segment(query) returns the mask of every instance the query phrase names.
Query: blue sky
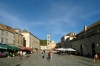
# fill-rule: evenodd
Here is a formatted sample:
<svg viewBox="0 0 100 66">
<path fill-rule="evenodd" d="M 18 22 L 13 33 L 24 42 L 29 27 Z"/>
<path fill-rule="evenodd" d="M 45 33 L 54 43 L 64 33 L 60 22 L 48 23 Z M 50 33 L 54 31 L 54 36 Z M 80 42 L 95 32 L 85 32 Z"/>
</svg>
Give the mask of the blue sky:
<svg viewBox="0 0 100 66">
<path fill-rule="evenodd" d="M 49 34 L 50 34 L 50 39 L 55 41 L 56 42 L 60 42 L 61 38 L 62 37 L 70 32 L 72 32 L 79 33 L 82 29 L 83 31 L 84 26 L 88 26 L 94 23 L 99 20 L 100 20 L 100 0 L 0 0 L 0 23 L 10 26 L 14 28 L 20 28 L 21 30 L 25 29 L 30 32 L 38 38 L 41 39 L 46 39 L 46 35 Z"/>
</svg>

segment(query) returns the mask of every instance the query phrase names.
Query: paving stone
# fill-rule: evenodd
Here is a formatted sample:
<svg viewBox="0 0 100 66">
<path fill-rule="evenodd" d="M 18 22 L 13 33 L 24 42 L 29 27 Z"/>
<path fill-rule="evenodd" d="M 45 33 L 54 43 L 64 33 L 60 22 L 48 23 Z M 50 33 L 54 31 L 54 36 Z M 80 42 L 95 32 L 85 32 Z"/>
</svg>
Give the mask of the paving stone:
<svg viewBox="0 0 100 66">
<path fill-rule="evenodd" d="M 50 61 L 47 60 L 47 56 L 48 56 L 46 51 L 45 56 L 46 57 L 42 58 L 42 53 L 40 52 L 37 53 L 29 54 L 29 57 L 28 58 L 24 58 L 24 59 L 20 61 L 18 55 L 17 57 L 7 58 L 0 58 L 0 66 L 100 66 L 100 60 L 96 63 L 93 62 L 93 58 L 89 58 L 80 56 L 68 55 L 62 55 L 64 56 L 53 53 L 53 59 Z"/>
</svg>

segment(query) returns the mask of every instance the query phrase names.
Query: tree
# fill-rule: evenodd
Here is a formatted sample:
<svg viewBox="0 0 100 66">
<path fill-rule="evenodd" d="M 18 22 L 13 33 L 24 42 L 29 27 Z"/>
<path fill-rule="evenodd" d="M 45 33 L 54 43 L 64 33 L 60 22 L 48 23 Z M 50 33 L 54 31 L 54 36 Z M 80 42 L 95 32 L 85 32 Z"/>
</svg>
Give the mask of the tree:
<svg viewBox="0 0 100 66">
<path fill-rule="evenodd" d="M 40 45 L 43 46 L 47 46 L 47 40 L 40 40 Z"/>
</svg>

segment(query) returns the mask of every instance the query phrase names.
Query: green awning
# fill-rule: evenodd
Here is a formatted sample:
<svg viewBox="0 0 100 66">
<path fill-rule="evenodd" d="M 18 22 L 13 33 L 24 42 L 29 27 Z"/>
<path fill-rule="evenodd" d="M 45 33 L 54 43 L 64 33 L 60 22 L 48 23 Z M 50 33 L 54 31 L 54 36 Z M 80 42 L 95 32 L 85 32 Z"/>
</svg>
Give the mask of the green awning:
<svg viewBox="0 0 100 66">
<path fill-rule="evenodd" d="M 0 49 L 8 49 L 8 47 L 6 46 L 0 46 Z"/>
<path fill-rule="evenodd" d="M 11 49 L 16 50 L 20 50 L 20 48 L 16 46 L 11 46 L 10 45 Z"/>
<path fill-rule="evenodd" d="M 0 49 L 7 49 L 11 48 L 7 45 L 2 45 L 4 46 L 0 46 Z"/>
</svg>

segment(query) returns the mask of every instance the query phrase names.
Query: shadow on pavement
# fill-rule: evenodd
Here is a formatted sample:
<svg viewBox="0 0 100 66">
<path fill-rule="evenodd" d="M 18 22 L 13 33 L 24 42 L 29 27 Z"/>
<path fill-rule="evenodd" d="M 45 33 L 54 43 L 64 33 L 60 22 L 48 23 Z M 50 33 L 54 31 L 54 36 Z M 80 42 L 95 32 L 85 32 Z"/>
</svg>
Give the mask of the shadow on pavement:
<svg viewBox="0 0 100 66">
<path fill-rule="evenodd" d="M 15 65 L 18 66 L 20 66 L 20 64 Z"/>
<path fill-rule="evenodd" d="M 83 64 L 87 66 L 93 66 L 88 64 L 87 64 L 83 62 L 78 61 L 78 62 Z"/>
</svg>

